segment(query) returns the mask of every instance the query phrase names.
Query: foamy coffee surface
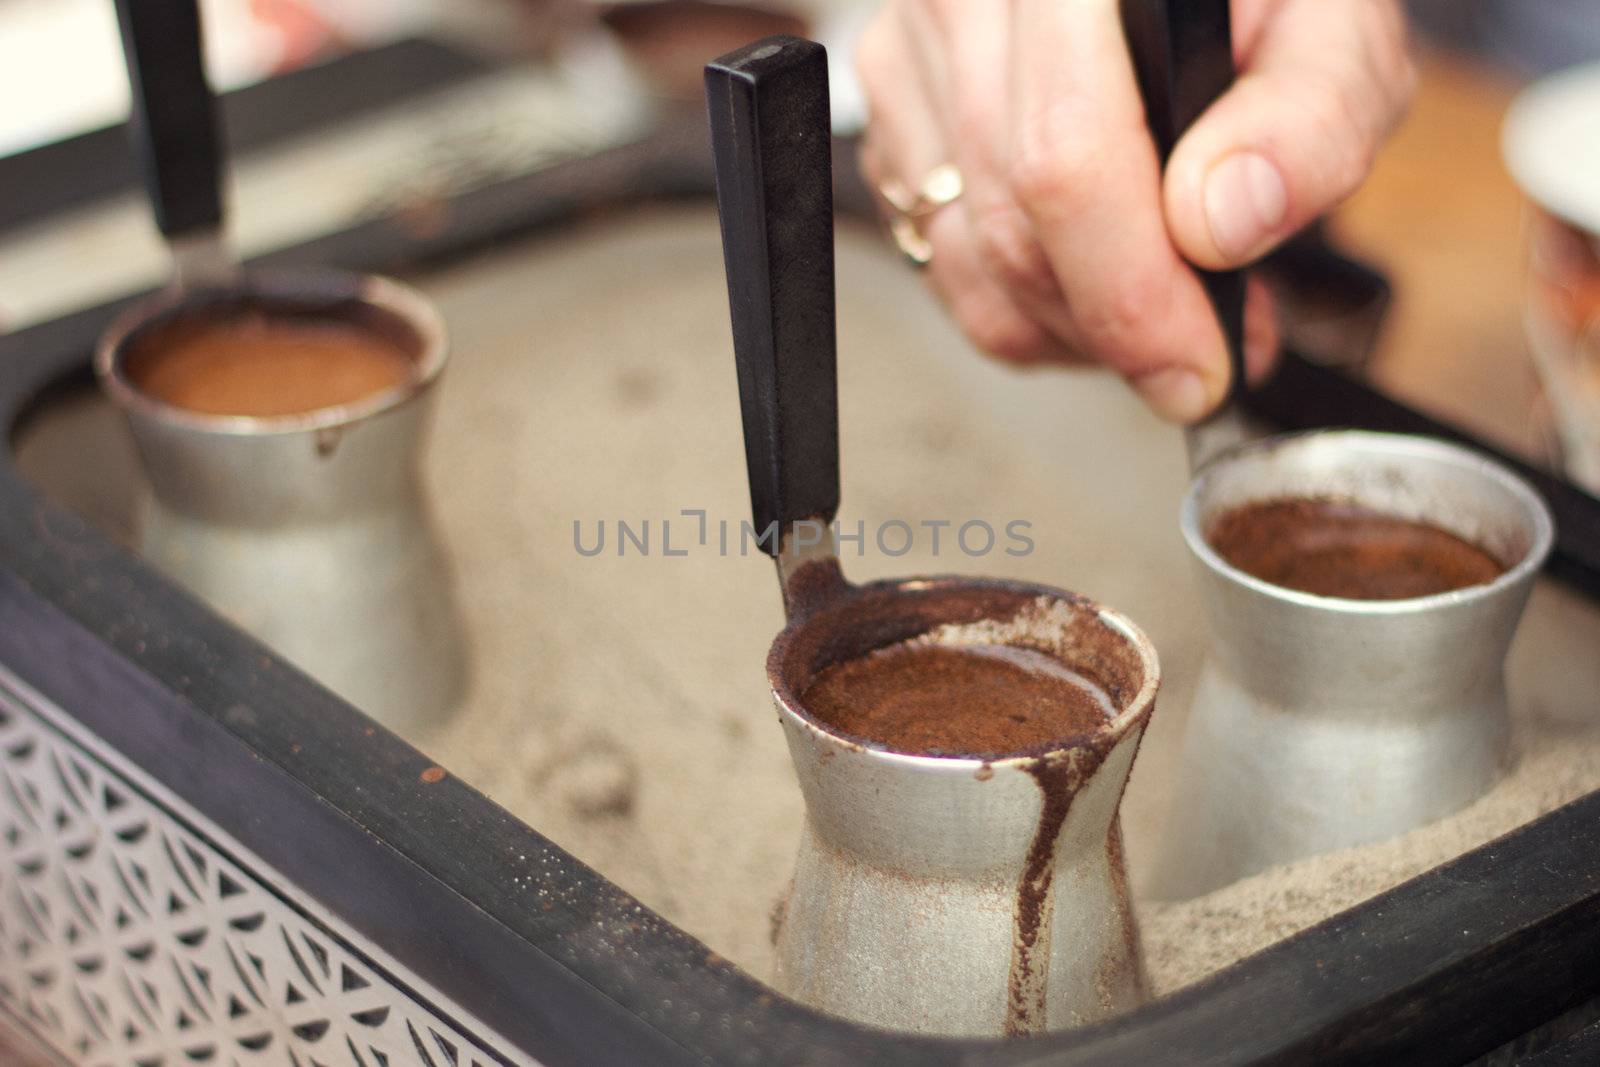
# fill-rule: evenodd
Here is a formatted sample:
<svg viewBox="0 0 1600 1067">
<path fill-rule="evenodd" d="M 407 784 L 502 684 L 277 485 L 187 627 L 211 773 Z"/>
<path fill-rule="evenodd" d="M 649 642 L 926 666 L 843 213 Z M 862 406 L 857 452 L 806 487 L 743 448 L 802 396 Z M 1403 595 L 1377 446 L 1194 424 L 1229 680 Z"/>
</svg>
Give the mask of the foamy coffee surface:
<svg viewBox="0 0 1600 1067">
<path fill-rule="evenodd" d="M 288 315 L 253 308 L 229 312 L 196 314 L 159 326 L 135 341 L 124 364 L 131 382 L 142 392 L 173 407 L 201 414 L 258 417 L 286 416 L 352 404 L 405 383 L 416 375 L 416 363 L 397 343 L 373 329 L 335 316 Z"/>
<path fill-rule="evenodd" d="M 1226 511 L 1211 524 L 1206 539 L 1228 563 L 1265 582 L 1322 596 L 1374 600 L 1392 600 L 1433 595 L 1494 581 L 1507 567 L 1479 546 L 1433 524 L 1387 515 L 1346 500 L 1307 497 L 1273 499 L 1249 503 Z"/>
<path fill-rule="evenodd" d="M 802 704 L 811 715 L 842 733 L 911 754 L 948 755 L 998 755 L 1046 748 L 1101 727 L 1116 714 L 1109 696 L 1096 683 L 1047 653 L 1031 647 L 999 644 L 946 644 L 919 639 L 895 644 L 824 669 L 802 693 Z"/>
</svg>

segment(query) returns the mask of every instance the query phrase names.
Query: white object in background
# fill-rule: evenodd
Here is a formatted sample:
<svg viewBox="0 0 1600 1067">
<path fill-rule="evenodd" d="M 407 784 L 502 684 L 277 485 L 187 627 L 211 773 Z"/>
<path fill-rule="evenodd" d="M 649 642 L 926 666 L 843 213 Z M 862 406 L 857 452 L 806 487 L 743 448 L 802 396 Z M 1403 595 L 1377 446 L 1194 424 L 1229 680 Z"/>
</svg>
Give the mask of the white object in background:
<svg viewBox="0 0 1600 1067">
<path fill-rule="evenodd" d="M 0 99 L 9 105 L 0 109 L 0 157 L 82 132 L 122 122 L 128 114 L 129 96 L 114 7 L 104 0 L 15 0 L 0 4 Z M 248 21 L 244 0 L 205 0 L 201 11 L 207 28 L 207 68 L 212 84 L 222 91 L 259 80 L 271 67 L 254 50 L 240 27 Z"/>
<path fill-rule="evenodd" d="M 1578 66 L 1543 79 L 1524 91 L 1510 108 L 1503 128 L 1502 151 L 1507 167 L 1535 209 L 1530 212 L 1530 264 L 1524 307 L 1529 344 L 1562 445 L 1567 475 L 1593 492 L 1600 493 L 1600 63 Z"/>
<path fill-rule="evenodd" d="M 216 0 L 200 0 L 208 76 L 215 90 L 227 91 L 354 50 L 376 47 L 407 35 L 426 32 L 478 42 L 523 44 L 515 34 L 518 6 L 503 0 Z M 123 121 L 128 113 L 129 97 L 114 6 L 107 0 L 0 0 L 0 102 L 26 101 L 26 107 L 0 107 L 0 157 Z"/>
<path fill-rule="evenodd" d="M 1535 83 L 1518 96 L 1507 113 L 1502 135 L 1502 149 L 1505 163 L 1521 189 L 1545 210 L 1586 228 L 1591 234 L 1600 234 L 1600 62 L 1570 68 Z"/>
</svg>

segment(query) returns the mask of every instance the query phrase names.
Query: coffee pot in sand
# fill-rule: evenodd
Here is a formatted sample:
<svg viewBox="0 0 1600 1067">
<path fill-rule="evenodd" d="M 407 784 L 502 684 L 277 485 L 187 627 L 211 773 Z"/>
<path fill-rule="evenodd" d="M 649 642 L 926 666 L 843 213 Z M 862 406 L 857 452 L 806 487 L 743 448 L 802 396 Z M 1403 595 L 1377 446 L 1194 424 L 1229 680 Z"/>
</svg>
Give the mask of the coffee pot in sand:
<svg viewBox="0 0 1600 1067">
<path fill-rule="evenodd" d="M 1192 897 L 1279 863 L 1322 851 L 1388 838 L 1457 810 L 1489 789 L 1507 764 L 1510 729 L 1502 667 L 1513 632 L 1551 538 L 1551 521 L 1539 497 L 1507 470 L 1459 447 L 1419 438 L 1329 431 L 1243 443 L 1250 437 L 1236 400 L 1244 382 L 1242 273 L 1197 271 L 1216 309 L 1230 358 L 1231 382 L 1222 408 L 1187 435 L 1192 478 L 1179 523 L 1199 571 L 1213 642 L 1192 704 L 1172 814 L 1151 885 L 1156 897 Z M 1380 601 L 1318 596 L 1264 582 L 1229 564 L 1206 540 L 1213 521 L 1233 506 L 1287 498 L 1336 500 L 1395 518 L 1428 523 L 1487 549 L 1507 570 L 1488 584 L 1419 598 Z M 1232 81 L 1232 53 L 1226 0 L 1121 0 L 1122 16 L 1157 152 L 1164 163 L 1183 131 Z"/>
<path fill-rule="evenodd" d="M 1122 853 L 1118 805 L 1158 688 L 1155 649 L 1127 618 L 1067 592 L 1015 582 L 945 577 L 850 584 L 842 576 L 830 531 L 839 501 L 830 135 L 825 51 L 817 44 L 782 36 L 758 42 L 710 64 L 706 76 L 754 522 L 777 566 L 789 622 L 768 654 L 767 672 L 807 809 L 794 878 L 777 933 L 776 988 L 815 1008 L 875 1026 L 951 1036 L 1019 1034 L 1089 1023 L 1133 1006 L 1146 990 Z M 953 737 L 942 752 L 905 751 L 821 719 L 806 694 L 824 672 L 909 643 L 954 650 L 1001 649 L 1041 655 L 1099 687 L 1108 710 L 1083 732 L 1020 750 L 980 750 Z"/>
<path fill-rule="evenodd" d="M 1487 791 L 1508 766 L 1510 725 L 1504 677 L 1504 659 L 1538 571 L 1552 546 L 1553 523 L 1541 498 L 1511 471 L 1465 448 L 1425 438 L 1353 431 L 1320 431 L 1263 439 L 1224 452 L 1198 471 L 1183 501 L 1179 525 L 1196 564 L 1213 640 L 1193 702 L 1169 826 L 1153 882 L 1155 896 L 1179 898 L 1198 895 L 1274 865 L 1319 852 L 1388 838 L 1458 810 Z M 1317 595 L 1261 580 L 1227 561 L 1207 539 L 1219 516 L 1251 503 L 1288 499 L 1336 500 L 1404 520 L 1424 522 L 1480 547 L 1506 568 L 1489 582 L 1425 596 L 1380 601 Z"/>
<path fill-rule="evenodd" d="M 124 312 L 101 339 L 95 366 L 104 391 L 125 413 L 151 488 L 138 545 L 149 560 L 298 666 L 385 724 L 406 730 L 451 710 L 464 688 L 466 660 L 448 565 L 422 485 L 420 463 L 435 387 L 448 355 L 443 323 L 424 297 L 392 280 L 327 271 L 244 271 L 231 262 L 221 242 L 220 160 L 211 96 L 202 71 L 198 13 L 192 0 L 156 4 L 125 0 L 117 5 L 133 90 L 137 144 L 158 224 L 173 249 L 175 285 Z M 140 369 L 191 326 L 224 323 L 242 316 L 253 321 L 305 323 L 379 343 L 405 365 L 392 382 L 335 403 L 267 415 L 204 411 L 170 402 L 146 389 Z M 313 385 L 332 369 L 317 366 L 309 374 Z"/>
</svg>

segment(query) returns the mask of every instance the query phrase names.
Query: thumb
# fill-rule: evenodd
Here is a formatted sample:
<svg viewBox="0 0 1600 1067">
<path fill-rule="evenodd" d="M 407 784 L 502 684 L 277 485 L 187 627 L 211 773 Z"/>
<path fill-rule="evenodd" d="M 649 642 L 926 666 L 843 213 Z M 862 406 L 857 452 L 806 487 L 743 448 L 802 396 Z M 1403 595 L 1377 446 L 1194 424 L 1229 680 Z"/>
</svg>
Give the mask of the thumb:
<svg viewBox="0 0 1600 1067">
<path fill-rule="evenodd" d="M 1405 48 L 1403 23 L 1389 3 L 1333 5 L 1304 1 L 1284 4 L 1264 33 L 1239 80 L 1201 116 L 1176 147 L 1163 180 L 1164 206 L 1169 232 L 1182 255 L 1201 266 L 1218 269 L 1248 264 L 1349 195 L 1366 176 L 1379 144 L 1398 121 L 1415 77 Z"/>
</svg>

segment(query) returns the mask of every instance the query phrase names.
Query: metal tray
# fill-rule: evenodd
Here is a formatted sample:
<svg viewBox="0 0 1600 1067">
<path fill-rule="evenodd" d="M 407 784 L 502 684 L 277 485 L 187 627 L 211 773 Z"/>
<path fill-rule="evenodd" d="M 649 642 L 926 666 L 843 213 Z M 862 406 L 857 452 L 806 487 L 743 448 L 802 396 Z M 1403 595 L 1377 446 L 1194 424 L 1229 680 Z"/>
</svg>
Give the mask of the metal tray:
<svg viewBox="0 0 1600 1067">
<path fill-rule="evenodd" d="M 85 520 L 45 499 L 0 461 L 0 939 L 0 1017 L 66 1061 L 125 1063 L 846 1063 L 1457 1063 L 1488 1055 L 1501 1062 L 1582 1062 L 1600 1012 L 1600 795 L 1591 795 L 1181 991 L 1104 1026 L 1010 1043 L 930 1040 L 873 1032 L 807 1011 L 735 969 L 455 778 L 428 785 L 418 775 L 432 763 L 159 578 Z M 459 255 L 510 235 L 643 197 L 707 197 L 711 182 L 698 115 L 664 115 L 652 134 L 624 147 L 452 196 L 427 228 L 402 218 L 380 219 L 269 257 L 390 272 Z M 1294 356 L 1252 401 L 1257 413 L 1284 426 L 1357 425 L 1463 437 L 1335 372 Z M 10 434 L 42 395 L 83 378 L 92 341 L 122 300 L 0 337 L 0 422 Z M 1600 502 L 1521 463 L 1556 510 L 1561 538 L 1550 572 L 1592 597 L 1600 595 Z M 839 195 L 843 210 L 867 207 L 859 188 Z M 545 891 L 531 907 L 522 880 Z"/>
</svg>

